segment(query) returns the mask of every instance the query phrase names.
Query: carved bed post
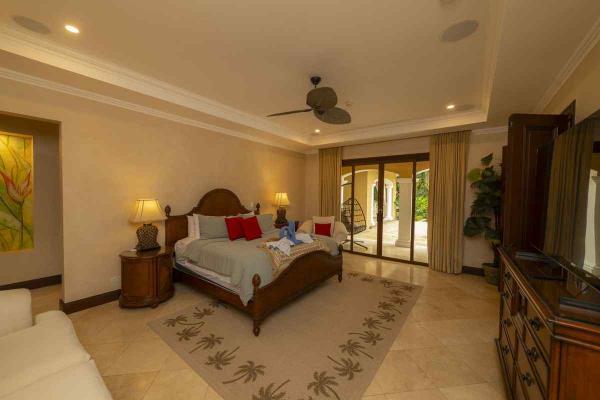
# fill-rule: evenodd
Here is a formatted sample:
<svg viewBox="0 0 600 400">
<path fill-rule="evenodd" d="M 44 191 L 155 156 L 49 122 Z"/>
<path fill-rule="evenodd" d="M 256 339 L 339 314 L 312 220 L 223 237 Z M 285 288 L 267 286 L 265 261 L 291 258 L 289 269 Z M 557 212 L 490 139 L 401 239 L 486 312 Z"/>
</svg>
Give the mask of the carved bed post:
<svg viewBox="0 0 600 400">
<path fill-rule="evenodd" d="M 169 217 L 171 213 L 171 209 L 170 205 L 166 205 L 165 210 L 166 217 Z"/>
<path fill-rule="evenodd" d="M 255 209 L 254 212 L 255 215 L 259 215 L 260 213 L 260 203 L 256 203 Z"/>
<path fill-rule="evenodd" d="M 258 289 L 259 289 L 261 283 L 261 279 L 259 275 L 255 274 L 252 279 L 253 289 L 253 302 L 254 300 L 253 309 L 253 332 L 255 336 L 259 336 L 260 332 L 260 328 L 261 320 L 257 315 L 260 310 L 257 310 Z M 257 208 L 258 209 L 259 205 Z"/>
</svg>

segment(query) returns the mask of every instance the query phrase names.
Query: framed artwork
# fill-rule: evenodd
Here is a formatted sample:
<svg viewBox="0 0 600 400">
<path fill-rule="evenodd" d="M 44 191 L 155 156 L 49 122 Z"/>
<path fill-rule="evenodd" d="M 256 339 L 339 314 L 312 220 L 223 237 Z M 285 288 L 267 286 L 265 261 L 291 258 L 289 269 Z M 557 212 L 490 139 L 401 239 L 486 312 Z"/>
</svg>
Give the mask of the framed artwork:
<svg viewBox="0 0 600 400">
<path fill-rule="evenodd" d="M 0 131 L 0 252 L 15 251 L 34 248 L 33 205 L 34 176 L 33 161 L 33 136 L 8 133 Z"/>
</svg>

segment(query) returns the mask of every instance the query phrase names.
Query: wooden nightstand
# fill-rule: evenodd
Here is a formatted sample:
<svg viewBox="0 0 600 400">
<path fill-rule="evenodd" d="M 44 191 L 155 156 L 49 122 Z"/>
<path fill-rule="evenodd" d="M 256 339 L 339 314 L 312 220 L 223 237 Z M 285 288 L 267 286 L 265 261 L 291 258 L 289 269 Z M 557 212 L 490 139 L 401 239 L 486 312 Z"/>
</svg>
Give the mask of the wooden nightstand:
<svg viewBox="0 0 600 400">
<path fill-rule="evenodd" d="M 172 251 L 162 248 L 160 249 L 142 252 L 130 251 L 125 251 L 120 254 L 121 262 L 121 294 L 119 300 L 119 305 L 124 308 L 133 307 L 141 307 L 150 306 L 154 308 L 160 303 L 167 300 L 173 296 L 174 290 L 172 275 Z"/>
</svg>

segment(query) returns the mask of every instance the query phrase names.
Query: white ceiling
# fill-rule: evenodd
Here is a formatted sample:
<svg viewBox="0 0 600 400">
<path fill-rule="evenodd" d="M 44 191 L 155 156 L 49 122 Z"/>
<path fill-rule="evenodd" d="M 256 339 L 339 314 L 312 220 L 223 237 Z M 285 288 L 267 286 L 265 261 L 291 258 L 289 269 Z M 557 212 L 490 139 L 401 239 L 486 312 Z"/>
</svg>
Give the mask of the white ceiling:
<svg viewBox="0 0 600 400">
<path fill-rule="evenodd" d="M 233 133 L 303 151 L 312 146 L 380 139 L 483 123 L 504 123 L 509 113 L 533 111 L 543 97 L 552 91 L 553 84 L 584 39 L 597 28 L 600 6 L 598 0 L 386 0 L 372 1 L 350 0 L 302 1 L 258 0 L 180 1 L 114 0 L 94 1 L 58 0 L 43 2 L 32 0 L 3 0 L 0 15 L 0 76 L 23 81 L 28 80 L 11 72 L 16 71 L 42 79 L 39 87 L 54 82 L 139 105 L 220 129 L 224 133 Z M 340 106 L 350 110 L 353 123 L 339 126 L 322 124 L 309 113 L 266 119 L 265 114 L 303 108 L 313 73 L 323 76 L 323 85 L 332 86 L 338 93 Z M 447 44 L 439 39 L 449 25 L 468 19 L 478 20 L 479 28 L 471 37 Z M 14 14 L 36 19 L 50 28 L 51 33 L 45 36 L 27 31 L 12 21 Z M 66 22 L 80 27 L 81 35 L 73 36 L 62 28 Z M 444 109 L 449 102 L 458 105 L 454 112 Z M 318 136 L 310 134 L 316 127 L 322 131 Z"/>
</svg>

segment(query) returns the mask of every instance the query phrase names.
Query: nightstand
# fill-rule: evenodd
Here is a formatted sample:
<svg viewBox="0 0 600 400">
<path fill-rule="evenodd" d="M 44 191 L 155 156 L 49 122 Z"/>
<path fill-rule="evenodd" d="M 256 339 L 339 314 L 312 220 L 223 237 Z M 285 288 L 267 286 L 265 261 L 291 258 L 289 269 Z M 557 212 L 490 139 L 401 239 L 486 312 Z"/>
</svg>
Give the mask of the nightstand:
<svg viewBox="0 0 600 400">
<path fill-rule="evenodd" d="M 131 251 L 125 251 L 120 254 L 121 262 L 121 294 L 119 300 L 119 305 L 125 308 L 150 306 L 154 308 L 160 303 L 165 301 L 172 297 L 174 293 L 174 289 L 172 275 L 172 251 L 162 248 L 160 249 L 141 252 Z"/>
</svg>

